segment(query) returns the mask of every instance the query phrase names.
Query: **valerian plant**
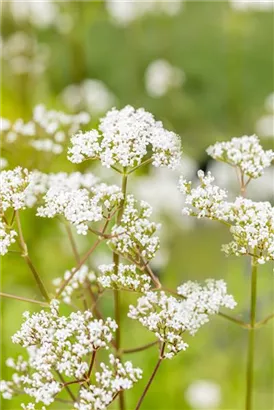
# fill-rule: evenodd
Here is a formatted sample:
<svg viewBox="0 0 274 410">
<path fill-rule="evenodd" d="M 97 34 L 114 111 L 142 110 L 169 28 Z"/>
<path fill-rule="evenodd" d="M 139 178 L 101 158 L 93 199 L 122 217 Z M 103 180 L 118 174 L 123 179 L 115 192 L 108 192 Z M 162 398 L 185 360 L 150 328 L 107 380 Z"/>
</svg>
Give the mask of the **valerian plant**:
<svg viewBox="0 0 274 410">
<path fill-rule="evenodd" d="M 180 137 L 168 130 L 148 112 L 128 106 L 120 110 L 112 109 L 101 120 L 97 129 L 82 131 L 78 128 L 89 121 L 89 115 L 71 116 L 39 106 L 34 109 L 33 119 L 27 123 L 20 119 L 13 124 L 7 120 L 2 121 L 3 139 L 10 144 L 23 136 L 33 148 L 57 154 L 64 150 L 62 143 L 71 137 L 68 152 L 68 160 L 77 164 L 86 161 L 99 161 L 103 167 L 110 168 L 121 177 L 121 185 L 109 185 L 93 174 L 81 172 L 48 174 L 35 170 L 28 170 L 21 167 L 1 171 L 1 191 L 0 254 L 5 255 L 17 246 L 37 284 L 41 294 L 40 300 L 2 293 L 1 296 L 34 303 L 43 307 L 39 313 L 24 312 L 22 328 L 12 336 L 12 342 L 21 346 L 26 352 L 15 359 L 9 358 L 6 365 L 14 370 L 11 381 L 1 381 L 1 391 L 4 399 L 12 400 L 15 395 L 28 396 L 29 404 L 21 404 L 24 410 L 46 409 L 56 402 L 67 403 L 67 409 L 88 410 L 105 410 L 114 400 L 118 401 L 120 410 L 126 410 L 125 390 L 132 389 L 142 376 L 142 370 L 125 360 L 126 353 L 138 352 L 153 347 L 159 350 L 158 360 L 134 409 L 139 410 L 162 362 L 188 349 L 185 335 L 193 335 L 216 314 L 249 330 L 246 387 L 246 409 L 251 410 L 252 404 L 255 330 L 272 318 L 273 314 L 256 323 L 257 266 L 274 260 L 274 209 L 269 202 L 254 202 L 245 198 L 247 185 L 255 178 L 260 177 L 273 160 L 274 152 L 261 149 L 257 136 L 234 138 L 229 142 L 217 143 L 206 151 L 209 155 L 234 167 L 240 183 L 240 196 L 233 201 L 228 201 L 226 191 L 214 185 L 214 176 L 198 171 L 199 185 L 194 186 L 182 176 L 179 182 L 179 189 L 183 193 L 185 204 L 183 215 L 205 218 L 225 224 L 231 233 L 232 241 L 221 248 L 228 255 L 248 255 L 251 260 L 251 285 L 250 324 L 223 313 L 223 308 L 232 309 L 237 305 L 233 296 L 227 293 L 227 284 L 222 280 L 207 279 L 204 284 L 189 281 L 172 290 L 166 289 L 150 265 L 160 247 L 158 232 L 160 224 L 152 220 L 153 210 L 149 204 L 128 193 L 129 178 L 136 170 L 147 165 L 176 169 L 182 160 Z M 49 291 L 29 254 L 21 223 L 21 215 L 26 208 L 32 208 L 38 217 L 59 219 L 65 226 L 75 260 L 75 266 L 66 271 L 62 277 L 56 277 Z M 128 316 L 150 331 L 154 336 L 154 341 L 146 345 L 124 349 L 121 344 L 121 292 L 133 292 L 138 295 L 137 304 L 128 306 Z M 113 262 L 98 265 L 92 270 L 87 263 L 102 243 L 107 243 Z M 76 229 L 78 235 L 96 235 L 97 239 L 83 256 L 78 253 L 71 227 Z M 103 298 L 107 289 L 113 291 L 114 305 L 113 317 L 104 317 L 98 306 L 98 300 Z M 80 307 L 78 294 L 89 294 Z M 61 314 L 63 304 L 71 310 L 70 315 Z M 108 355 L 100 353 L 109 350 Z"/>
</svg>

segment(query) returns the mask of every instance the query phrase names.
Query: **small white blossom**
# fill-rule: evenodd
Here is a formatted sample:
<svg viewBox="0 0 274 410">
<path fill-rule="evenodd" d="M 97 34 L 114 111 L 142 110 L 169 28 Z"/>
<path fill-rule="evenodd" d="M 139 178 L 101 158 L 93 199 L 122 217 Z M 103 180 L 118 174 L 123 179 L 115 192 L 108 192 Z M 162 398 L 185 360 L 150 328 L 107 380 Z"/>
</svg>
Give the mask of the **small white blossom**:
<svg viewBox="0 0 274 410">
<path fill-rule="evenodd" d="M 101 363 L 102 372 L 95 372 L 95 384 L 91 384 L 88 388 L 84 387 L 80 388 L 80 401 L 74 405 L 76 410 L 104 410 L 113 400 L 120 391 L 131 389 L 138 380 L 142 378 L 142 370 L 138 368 L 134 368 L 131 362 L 128 361 L 123 364 L 120 360 L 109 354 L 109 360 L 110 364 L 109 366 L 104 363 Z"/>
<path fill-rule="evenodd" d="M 209 315 L 216 314 L 222 306 L 233 309 L 236 304 L 232 296 L 227 295 L 225 282 L 221 281 L 208 280 L 204 287 L 192 282 L 188 282 L 178 288 L 178 294 L 184 298 L 181 300 L 172 296 L 167 296 L 165 292 L 148 292 L 143 296 L 138 299 L 136 308 L 131 305 L 128 315 L 131 318 L 137 320 L 145 327 L 152 331 L 160 341 L 165 343 L 164 357 L 171 358 L 182 350 L 184 350 L 189 346 L 183 339 L 184 332 L 188 332 L 193 336 L 201 326 L 209 321 Z"/>
<path fill-rule="evenodd" d="M 22 167 L 17 167 L 13 170 L 1 171 L 0 176 L 0 199 L 1 207 L 2 211 L 6 211 L 8 208 L 12 208 L 18 210 L 25 207 L 25 191 L 29 183 L 29 172 L 25 169 L 20 168 Z"/>
<path fill-rule="evenodd" d="M 123 197 L 120 188 L 114 185 L 109 186 L 105 184 L 99 184 L 87 189 L 71 189 L 56 187 L 50 188 L 44 197 L 45 204 L 38 208 L 37 214 L 38 216 L 51 218 L 57 215 L 62 215 L 65 219 L 76 227 L 78 234 L 86 235 L 88 231 L 89 223 L 103 220 L 104 216 L 104 212 L 109 213 L 118 207 Z"/>
<path fill-rule="evenodd" d="M 90 283 L 95 281 L 96 279 L 95 273 L 89 269 L 87 265 L 83 265 L 73 276 L 62 292 L 61 297 L 64 303 L 71 304 L 71 299 L 73 295 L 77 290 L 81 289 L 86 286 L 90 285 Z M 54 279 L 53 284 L 57 287 L 56 291 L 58 292 L 59 288 L 63 281 L 64 281 L 71 277 L 71 271 L 66 271 L 63 278 L 58 278 Z"/>
<path fill-rule="evenodd" d="M 7 226 L 3 220 L 0 220 L 0 255 L 5 255 L 8 251 L 8 249 L 12 243 L 15 243 L 15 239 L 17 235 L 17 233 L 15 230 L 11 229 Z"/>
<path fill-rule="evenodd" d="M 149 275 L 145 274 L 137 273 L 137 269 L 135 265 L 127 265 L 119 264 L 116 272 L 115 264 L 111 264 L 109 265 L 100 265 L 99 269 L 102 273 L 102 275 L 98 277 L 98 281 L 104 288 L 129 290 L 143 293 L 148 291 L 151 286 L 151 279 Z"/>
<path fill-rule="evenodd" d="M 145 84 L 147 92 L 149 95 L 156 98 L 164 96 L 170 89 L 175 88 L 179 88 L 183 84 L 185 76 L 184 72 L 180 68 L 174 67 L 166 60 L 154 60 L 147 68 L 145 74 Z"/>
<path fill-rule="evenodd" d="M 61 96 L 64 103 L 67 107 L 73 111 L 77 111 L 80 109 L 84 109 L 90 112 L 95 115 L 103 114 L 112 107 L 115 99 L 113 94 L 111 93 L 103 82 L 95 79 L 85 79 L 82 83 L 78 84 L 73 84 L 69 85 L 62 91 Z"/>
<path fill-rule="evenodd" d="M 136 261 L 142 258 L 148 260 L 152 259 L 159 248 L 159 238 L 153 234 L 160 228 L 160 225 L 150 221 L 149 218 L 151 216 L 152 210 L 151 206 L 144 201 L 141 201 L 139 205 L 132 195 L 127 195 L 122 218 L 119 224 L 114 226 L 111 231 L 112 237 L 108 242 L 111 248 L 119 253 Z"/>
<path fill-rule="evenodd" d="M 175 133 L 165 130 L 161 122 L 157 122 L 151 114 L 142 109 L 135 110 L 132 106 L 127 106 L 121 110 L 113 109 L 107 113 L 105 117 L 100 121 L 99 130 L 101 134 L 96 130 L 92 130 L 84 133 L 80 132 L 72 137 L 71 141 L 73 146 L 69 148 L 69 160 L 76 163 L 79 163 L 88 158 L 94 159 L 99 157 L 103 166 L 110 167 L 117 164 L 123 167 L 133 167 L 141 164 L 143 158 L 147 156 L 151 147 L 152 152 L 151 156 L 154 166 L 166 166 L 172 169 L 176 168 L 180 164 L 181 150 L 181 146 L 179 138 Z"/>
<path fill-rule="evenodd" d="M 55 397 L 62 389 L 64 385 L 56 377 L 56 371 L 63 375 L 77 380 L 84 377 L 90 367 L 86 357 L 100 348 L 107 348 L 117 327 L 116 322 L 107 317 L 106 321 L 94 319 L 90 311 L 71 313 L 68 317 L 59 315 L 59 304 L 58 300 L 52 300 L 50 307 L 50 312 L 43 310 L 32 315 L 28 312 L 23 313 L 25 320 L 20 329 L 12 338 L 13 343 L 18 344 L 26 348 L 29 355 L 28 361 L 24 361 L 20 356 L 16 362 L 9 358 L 7 364 L 15 370 L 11 382 L 1 382 L 1 390 L 5 398 L 10 399 L 17 390 L 21 390 L 38 402 L 49 405 L 54 401 Z"/>
<path fill-rule="evenodd" d="M 218 142 L 207 149 L 207 153 L 212 157 L 217 160 L 225 162 L 240 169 L 243 174 L 251 178 L 257 178 L 261 176 L 265 168 L 270 166 L 274 158 L 274 151 L 270 150 L 264 151 L 260 144 L 257 135 L 245 136 L 238 138 L 232 138 L 232 140 L 227 142 Z"/>
</svg>

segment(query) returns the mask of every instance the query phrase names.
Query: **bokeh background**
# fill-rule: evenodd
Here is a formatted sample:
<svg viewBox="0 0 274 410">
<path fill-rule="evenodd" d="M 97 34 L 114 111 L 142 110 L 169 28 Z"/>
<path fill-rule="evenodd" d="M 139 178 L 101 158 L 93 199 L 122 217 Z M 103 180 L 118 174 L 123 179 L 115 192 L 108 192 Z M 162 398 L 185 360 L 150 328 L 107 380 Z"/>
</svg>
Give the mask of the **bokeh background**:
<svg viewBox="0 0 274 410">
<path fill-rule="evenodd" d="M 204 149 L 217 140 L 226 140 L 234 136 L 258 134 L 264 147 L 273 148 L 273 90 L 273 4 L 271 0 L 253 1 L 200 1 L 152 2 L 82 1 L 36 2 L 11 0 L 2 4 L 2 38 L 1 115 L 11 120 L 19 118 L 31 119 L 33 107 L 41 102 L 48 108 L 73 113 L 85 110 L 92 115 L 91 127 L 96 127 L 100 116 L 113 106 L 120 108 L 128 104 L 149 110 L 170 129 L 181 135 L 184 154 L 182 167 L 186 177 L 194 179 L 197 169 L 211 169 L 219 184 L 230 189 L 233 196 L 237 195 L 237 180 L 228 168 L 209 162 Z M 202 280 L 209 277 L 225 279 L 238 304 L 236 313 L 242 320 L 248 320 L 249 290 L 249 260 L 244 258 L 226 258 L 220 251 L 221 244 L 229 241 L 229 232 L 217 225 L 181 217 L 182 199 L 176 189 L 178 175 L 164 170 L 158 171 L 148 168 L 129 182 L 129 190 L 152 203 L 155 208 L 155 218 L 162 221 L 162 246 L 153 266 L 167 287 L 174 287 L 187 280 Z M 216 409 L 241 410 L 244 406 L 245 372 L 247 332 L 220 317 L 215 317 L 193 337 L 188 339 L 190 347 L 171 361 L 165 361 L 143 404 L 143 410 Z M 57 220 L 45 220 L 36 218 L 32 209 L 23 212 L 23 226 L 30 253 L 47 286 L 51 287 L 51 281 L 73 267 L 74 262 L 64 228 Z M 67 161 L 65 151 L 58 155 L 35 151 L 20 140 L 10 147 L 2 140 L 2 153 L 11 168 L 18 165 L 47 172 L 68 171 L 91 171 L 108 181 L 116 180 L 114 175 L 101 169 L 98 164 L 86 163 L 76 166 Z M 274 410 L 273 385 L 273 327 L 270 323 L 256 333 L 255 410 Z M 21 257 L 11 252 L 2 260 L 2 291 L 33 298 L 40 297 L 31 276 Z M 11 343 L 10 337 L 20 327 L 22 311 L 35 310 L 32 305 L 11 300 L 2 300 L 2 378 L 9 378 L 9 373 L 4 365 L 6 358 L 19 353 L 20 349 Z M 258 299 L 258 319 L 272 312 L 274 303 L 273 266 L 269 264 L 259 268 Z M 152 336 L 136 323 L 126 318 L 128 304 L 135 300 L 126 295 L 122 297 L 123 317 L 122 345 L 130 348 L 152 340 Z M 128 409 L 134 408 L 157 358 L 157 350 L 149 350 L 128 357 L 145 370 L 143 380 L 131 391 L 126 394 Z M 273 200 L 273 168 L 260 181 L 251 185 L 248 195 L 257 200 Z M 81 238 L 74 233 L 78 248 L 83 253 L 95 239 L 91 236 Z M 110 292 L 100 307 L 106 315 L 112 313 L 112 297 Z M 20 408 L 21 398 L 2 402 L 2 408 L 16 410 Z M 103 247 L 90 262 L 92 267 L 106 259 L 107 249 Z M 54 409 L 67 408 L 59 404 Z"/>
</svg>

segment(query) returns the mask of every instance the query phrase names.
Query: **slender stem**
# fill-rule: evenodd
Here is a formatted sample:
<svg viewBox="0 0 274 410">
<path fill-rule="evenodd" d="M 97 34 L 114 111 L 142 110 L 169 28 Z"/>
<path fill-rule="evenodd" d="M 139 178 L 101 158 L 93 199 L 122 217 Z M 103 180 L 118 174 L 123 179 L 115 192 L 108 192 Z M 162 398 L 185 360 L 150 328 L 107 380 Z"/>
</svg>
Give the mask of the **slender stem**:
<svg viewBox="0 0 274 410">
<path fill-rule="evenodd" d="M 94 244 L 88 251 L 81 260 L 80 262 L 75 269 L 72 270 L 71 274 L 63 283 L 54 297 L 59 298 L 65 288 L 71 280 L 75 274 L 81 267 L 86 261 L 88 258 L 102 241 L 104 240 L 102 239 L 98 239 Z M 109 224 L 109 220 L 107 220 L 102 230 L 103 234 L 107 228 L 108 224 Z"/>
<path fill-rule="evenodd" d="M 221 312 L 218 313 L 219 316 L 224 318 L 232 322 L 237 324 L 242 327 L 248 329 L 250 329 L 250 324 L 244 322 L 238 319 L 228 315 Z"/>
<path fill-rule="evenodd" d="M 70 224 L 65 223 L 65 226 L 68 236 L 72 249 L 74 256 L 78 264 L 80 263 L 80 256 L 74 239 L 73 236 L 71 228 L 69 225 Z"/>
<path fill-rule="evenodd" d="M 94 350 L 92 354 L 91 360 L 88 372 L 88 378 L 90 378 L 90 374 L 91 375 L 94 363 L 95 362 L 96 350 Z"/>
<path fill-rule="evenodd" d="M 252 262 L 251 281 L 251 289 L 250 312 L 250 329 L 248 337 L 248 355 L 247 359 L 246 380 L 246 399 L 245 410 L 252 410 L 252 402 L 253 384 L 254 374 L 253 376 L 254 368 L 254 363 L 255 341 L 255 334 L 256 312 L 257 286 L 257 267 L 256 263 L 253 258 Z"/>
<path fill-rule="evenodd" d="M 140 164 L 131 169 L 128 173 L 128 175 L 132 173 L 141 167 L 148 164 L 152 162 L 153 160 L 152 158 L 148 158 L 148 159 L 144 161 Z"/>
<path fill-rule="evenodd" d="M 274 313 L 271 314 L 264 319 L 260 321 L 255 324 L 255 328 L 259 328 L 264 325 L 268 323 L 268 321 L 269 321 L 274 318 Z"/>
<path fill-rule="evenodd" d="M 49 304 L 44 302 L 31 299 L 18 296 L 6 293 L 0 292 L 0 297 L 4 297 L 13 299 L 18 300 L 25 302 L 37 304 L 45 307 L 49 307 Z"/>
<path fill-rule="evenodd" d="M 118 326 L 116 333 L 116 338 L 115 342 L 116 348 L 116 356 L 121 357 L 120 347 L 121 341 L 121 337 L 120 324 L 121 320 L 120 307 L 120 298 L 119 291 L 115 289 L 114 292 L 114 302 L 115 316 L 115 320 Z M 118 226 L 121 222 L 123 214 L 126 197 L 127 181 L 126 168 L 123 169 L 124 172 L 122 180 L 122 188 L 123 198 L 119 210 L 118 210 L 116 222 Z M 113 254 L 114 270 L 117 274 L 118 271 L 119 261 L 120 258 L 118 254 L 114 252 Z M 119 394 L 119 406 L 120 410 L 124 410 L 125 408 L 124 392 L 122 390 Z"/>
<path fill-rule="evenodd" d="M 73 401 L 74 402 L 78 401 L 76 399 L 76 398 L 66 383 L 62 375 L 59 371 L 56 370 L 56 372 L 62 383 L 64 388 L 65 388 L 69 395 Z"/>
<path fill-rule="evenodd" d="M 150 386 L 152 383 L 158 370 L 161 363 L 164 357 L 164 353 L 165 343 L 163 343 L 159 359 L 158 360 L 151 376 L 139 400 L 135 409 L 135 410 L 139 410 L 144 399 Z"/>
<path fill-rule="evenodd" d="M 137 348 L 127 349 L 123 349 L 120 351 L 124 354 L 128 354 L 140 352 L 145 350 L 151 347 L 159 344 L 159 340 L 152 342 L 145 345 L 141 346 Z"/>
<path fill-rule="evenodd" d="M 40 277 L 31 260 L 28 254 L 28 251 L 26 243 L 24 239 L 21 223 L 19 213 L 19 211 L 16 211 L 16 219 L 18 228 L 19 238 L 19 244 L 21 248 L 22 252 L 22 256 L 25 260 L 29 267 L 34 277 L 42 295 L 49 303 L 50 299 L 50 298 L 48 293 Z"/>
</svg>

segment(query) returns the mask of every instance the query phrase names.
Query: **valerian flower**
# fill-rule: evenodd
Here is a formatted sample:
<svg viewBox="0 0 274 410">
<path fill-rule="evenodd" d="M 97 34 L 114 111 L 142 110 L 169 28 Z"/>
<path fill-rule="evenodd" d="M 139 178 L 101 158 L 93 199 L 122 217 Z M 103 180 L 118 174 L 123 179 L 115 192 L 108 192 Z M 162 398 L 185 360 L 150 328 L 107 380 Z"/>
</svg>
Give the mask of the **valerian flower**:
<svg viewBox="0 0 274 410">
<path fill-rule="evenodd" d="M 123 214 L 120 223 L 115 225 L 111 230 L 112 238 L 108 240 L 109 246 L 118 253 L 123 255 L 131 260 L 138 261 L 142 264 L 143 259 L 148 260 L 152 259 L 159 248 L 159 238 L 153 234 L 160 228 L 160 224 L 158 224 L 149 220 L 152 213 L 152 207 L 144 201 L 138 202 L 132 195 L 128 195 L 125 202 Z"/>
<path fill-rule="evenodd" d="M 119 264 L 117 268 L 116 268 L 115 264 L 111 264 L 107 265 L 101 265 L 97 268 L 103 273 L 98 277 L 98 281 L 104 289 L 105 288 L 116 289 L 133 291 L 142 293 L 146 292 L 150 289 L 151 285 L 151 279 L 149 275 L 142 273 L 138 273 L 136 265 L 129 265 Z"/>
<path fill-rule="evenodd" d="M 270 150 L 264 151 L 256 134 L 251 136 L 245 136 L 238 138 L 232 138 L 232 140 L 227 142 L 218 142 L 207 149 L 207 153 L 214 159 L 225 162 L 233 166 L 238 167 L 243 174 L 251 178 L 259 178 L 263 173 L 265 168 L 270 166 L 274 158 L 274 151 Z"/>
<path fill-rule="evenodd" d="M 145 327 L 154 333 L 159 340 L 165 344 L 164 358 L 171 358 L 182 350 L 186 349 L 188 345 L 184 340 L 184 333 L 187 332 L 191 335 L 195 334 L 201 326 L 209 321 L 209 315 L 215 314 L 219 312 L 220 307 L 225 307 L 231 309 L 235 307 L 236 303 L 231 295 L 227 295 L 226 284 L 222 281 L 207 280 L 205 287 L 192 282 L 188 282 L 178 288 L 178 293 L 182 298 L 167 295 L 164 291 L 158 292 L 148 292 L 143 296 L 138 299 L 136 308 L 131 305 L 128 315 L 131 318 L 137 320 Z"/>
<path fill-rule="evenodd" d="M 38 208 L 37 214 L 38 216 L 51 218 L 57 215 L 62 215 L 65 219 L 76 227 L 77 233 L 85 235 L 87 234 L 90 222 L 97 222 L 103 220 L 112 211 L 118 208 L 123 196 L 120 188 L 114 185 L 110 186 L 104 183 L 95 185 L 89 189 L 65 189 L 53 187 L 49 189 L 44 198 L 44 205 Z"/>
<path fill-rule="evenodd" d="M 108 349 L 117 325 L 110 317 L 106 321 L 94 319 L 90 311 L 71 313 L 68 317 L 59 315 L 59 304 L 58 300 L 52 300 L 49 311 L 41 311 L 32 315 L 28 312 L 24 313 L 25 321 L 18 332 L 12 338 L 13 343 L 18 344 L 27 349 L 29 356 L 28 360 L 23 360 L 20 356 L 17 361 L 8 358 L 8 365 L 16 369 L 11 382 L 1 381 L 1 391 L 6 399 L 10 399 L 18 390 L 24 392 L 38 403 L 40 402 L 49 406 L 64 386 L 55 373 L 77 380 L 85 377 L 89 369 L 87 356 L 102 348 Z"/>
<path fill-rule="evenodd" d="M 138 380 L 142 378 L 142 370 L 138 368 L 134 368 L 131 362 L 128 361 L 123 364 L 120 360 L 112 355 L 109 355 L 109 366 L 102 362 L 100 366 L 103 371 L 95 373 L 95 383 L 90 385 L 87 387 L 82 387 L 79 392 L 80 398 L 80 402 L 75 404 L 75 409 L 80 410 L 103 410 L 111 403 L 120 391 L 131 389 Z"/>
<path fill-rule="evenodd" d="M 75 163 L 80 163 L 89 158 L 94 159 L 99 158 L 103 166 L 109 167 L 117 165 L 124 167 L 134 167 L 140 165 L 143 159 L 151 157 L 153 165 L 157 167 L 162 166 L 166 166 L 173 169 L 179 165 L 181 156 L 181 146 L 179 137 L 174 133 L 163 128 L 163 124 L 159 121 L 155 121 L 154 116 L 143 109 L 135 110 L 132 106 L 127 106 L 121 110 L 113 109 L 107 113 L 105 117 L 100 120 L 99 131 L 95 130 L 75 134 L 71 139 L 72 146 L 69 148 L 68 155 L 69 160 Z"/>
</svg>

